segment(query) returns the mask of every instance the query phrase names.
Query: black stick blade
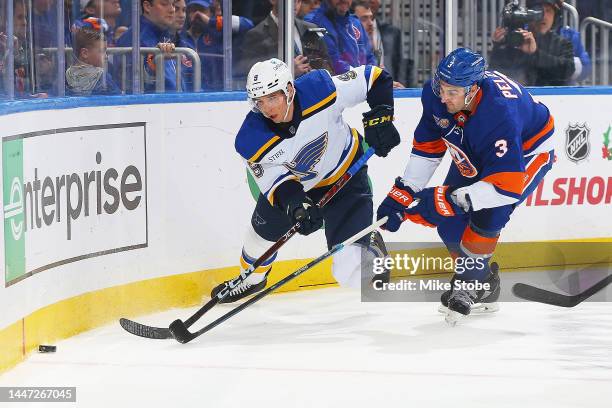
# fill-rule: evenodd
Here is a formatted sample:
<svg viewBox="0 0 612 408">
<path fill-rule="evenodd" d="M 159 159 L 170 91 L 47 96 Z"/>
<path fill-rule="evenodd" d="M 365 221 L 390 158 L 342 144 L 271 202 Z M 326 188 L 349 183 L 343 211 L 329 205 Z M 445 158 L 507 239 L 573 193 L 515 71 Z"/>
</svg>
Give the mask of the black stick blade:
<svg viewBox="0 0 612 408">
<path fill-rule="evenodd" d="M 516 283 L 512 289 L 513 294 L 518 297 L 527 300 L 562 307 L 571 307 L 575 306 L 573 297 L 549 291 L 536 287 L 521 283 Z"/>
<path fill-rule="evenodd" d="M 602 290 L 612 282 L 612 275 L 609 275 L 581 293 L 574 295 L 566 295 L 541 289 L 533 286 L 521 283 L 518 283 L 513 286 L 512 290 L 515 296 L 527 300 L 563 307 L 573 307 L 577 305 Z"/>
<path fill-rule="evenodd" d="M 172 339 L 173 337 L 169 329 L 167 328 L 162 328 L 144 325 L 131 320 L 124 318 L 120 318 L 120 324 L 123 329 L 132 334 L 138 336 L 151 339 Z"/>
<path fill-rule="evenodd" d="M 173 322 L 169 325 L 169 330 L 172 336 L 179 342 L 183 344 L 187 343 L 195 337 L 188 330 L 188 329 L 183 321 L 178 319 Z"/>
</svg>

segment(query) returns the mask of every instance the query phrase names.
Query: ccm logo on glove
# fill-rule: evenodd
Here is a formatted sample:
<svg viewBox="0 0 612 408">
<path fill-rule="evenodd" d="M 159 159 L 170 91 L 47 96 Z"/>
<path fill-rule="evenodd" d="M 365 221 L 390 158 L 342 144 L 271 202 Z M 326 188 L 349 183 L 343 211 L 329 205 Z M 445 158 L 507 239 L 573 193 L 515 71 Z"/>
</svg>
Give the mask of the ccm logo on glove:
<svg viewBox="0 0 612 408">
<path fill-rule="evenodd" d="M 377 126 L 375 125 L 381 124 L 386 122 L 390 122 L 394 121 L 392 115 L 388 115 L 384 116 L 370 119 L 365 121 L 363 121 L 364 127 Z"/>
</svg>

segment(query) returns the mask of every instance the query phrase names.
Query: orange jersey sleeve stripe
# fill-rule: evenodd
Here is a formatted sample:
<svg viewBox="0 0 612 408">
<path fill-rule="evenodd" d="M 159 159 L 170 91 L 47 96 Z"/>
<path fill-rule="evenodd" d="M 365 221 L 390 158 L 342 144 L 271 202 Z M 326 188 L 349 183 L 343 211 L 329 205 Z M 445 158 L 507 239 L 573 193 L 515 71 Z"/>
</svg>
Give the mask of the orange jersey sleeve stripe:
<svg viewBox="0 0 612 408">
<path fill-rule="evenodd" d="M 533 178 L 539 171 L 542 167 L 549 163 L 550 159 L 550 153 L 541 153 L 530 163 L 526 170 L 527 178 L 525 185 L 526 188 L 531 182 Z"/>
<path fill-rule="evenodd" d="M 478 255 L 490 256 L 494 251 L 499 237 L 486 237 L 481 235 L 477 233 L 468 225 L 463 234 L 461 242 L 462 246 L 470 252 L 471 254 Z"/>
<path fill-rule="evenodd" d="M 512 193 L 520 195 L 523 191 L 527 177 L 526 173 L 522 172 L 500 172 L 489 175 L 481 180 L 494 185 L 498 188 Z"/>
<path fill-rule="evenodd" d="M 424 152 L 433 154 L 444 153 L 447 149 L 446 145 L 441 138 L 437 140 L 428 142 L 421 142 L 413 141 L 413 147 L 417 150 Z"/>
<path fill-rule="evenodd" d="M 554 120 L 551 114 L 543 129 L 534 136 L 529 139 L 523 143 L 522 148 L 523 146 L 523 151 L 527 151 L 539 141 L 543 137 L 549 133 L 554 127 Z"/>
</svg>

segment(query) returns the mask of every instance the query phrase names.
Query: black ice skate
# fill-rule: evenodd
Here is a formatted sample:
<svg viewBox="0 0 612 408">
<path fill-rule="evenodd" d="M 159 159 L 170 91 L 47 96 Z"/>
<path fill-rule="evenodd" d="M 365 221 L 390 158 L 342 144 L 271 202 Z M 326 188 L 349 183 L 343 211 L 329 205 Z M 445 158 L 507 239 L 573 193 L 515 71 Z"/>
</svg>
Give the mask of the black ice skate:
<svg viewBox="0 0 612 408">
<path fill-rule="evenodd" d="M 439 307 L 438 311 L 447 315 L 448 322 L 448 316 L 450 310 L 464 316 L 472 313 L 476 314 L 489 313 L 499 310 L 499 306 L 497 302 L 500 292 L 499 265 L 494 261 L 490 266 L 491 272 L 484 282 L 489 284 L 489 290 L 450 290 L 443 293 L 441 297 L 441 301 L 442 305 Z M 454 275 L 451 281 L 452 286 L 456 280 L 458 275 Z M 456 321 L 453 323 L 449 322 L 453 326 Z M 456 316 L 458 321 L 460 316 Z"/>
<path fill-rule="evenodd" d="M 369 239 L 370 237 L 368 248 L 375 253 L 376 258 L 383 258 L 388 256 L 388 252 L 385 244 L 381 234 L 377 231 L 373 231 L 370 235 Z M 374 275 L 371 281 L 373 285 L 376 282 L 389 283 L 390 279 L 390 270 L 385 268 L 384 272 Z"/>
<path fill-rule="evenodd" d="M 248 279 L 244 281 L 229 292 L 219 303 L 232 303 L 248 296 L 256 293 L 264 289 L 267 283 L 267 277 L 269 271 L 259 283 L 250 283 Z M 211 298 L 213 298 L 227 285 L 230 280 L 228 280 L 218 285 L 212 290 L 211 294 Z"/>
</svg>

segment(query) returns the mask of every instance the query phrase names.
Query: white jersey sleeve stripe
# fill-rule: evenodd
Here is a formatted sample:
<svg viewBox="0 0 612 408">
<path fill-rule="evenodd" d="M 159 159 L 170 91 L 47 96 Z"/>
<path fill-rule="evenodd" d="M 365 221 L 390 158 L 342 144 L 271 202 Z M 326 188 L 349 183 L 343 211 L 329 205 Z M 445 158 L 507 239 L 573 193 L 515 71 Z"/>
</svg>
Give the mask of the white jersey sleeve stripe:
<svg viewBox="0 0 612 408">
<path fill-rule="evenodd" d="M 517 197 L 511 197 L 500 193 L 493 184 L 483 181 L 479 181 L 469 186 L 457 189 L 457 195 L 463 195 L 465 192 L 469 195 L 473 211 L 477 211 L 486 208 L 492 208 L 515 203 L 519 201 Z"/>
<path fill-rule="evenodd" d="M 416 192 L 422 190 L 427 184 L 435 171 L 441 162 L 443 158 L 429 158 L 414 154 L 411 154 L 411 156 L 406 167 L 403 177 L 403 183 L 411 188 Z"/>
</svg>

